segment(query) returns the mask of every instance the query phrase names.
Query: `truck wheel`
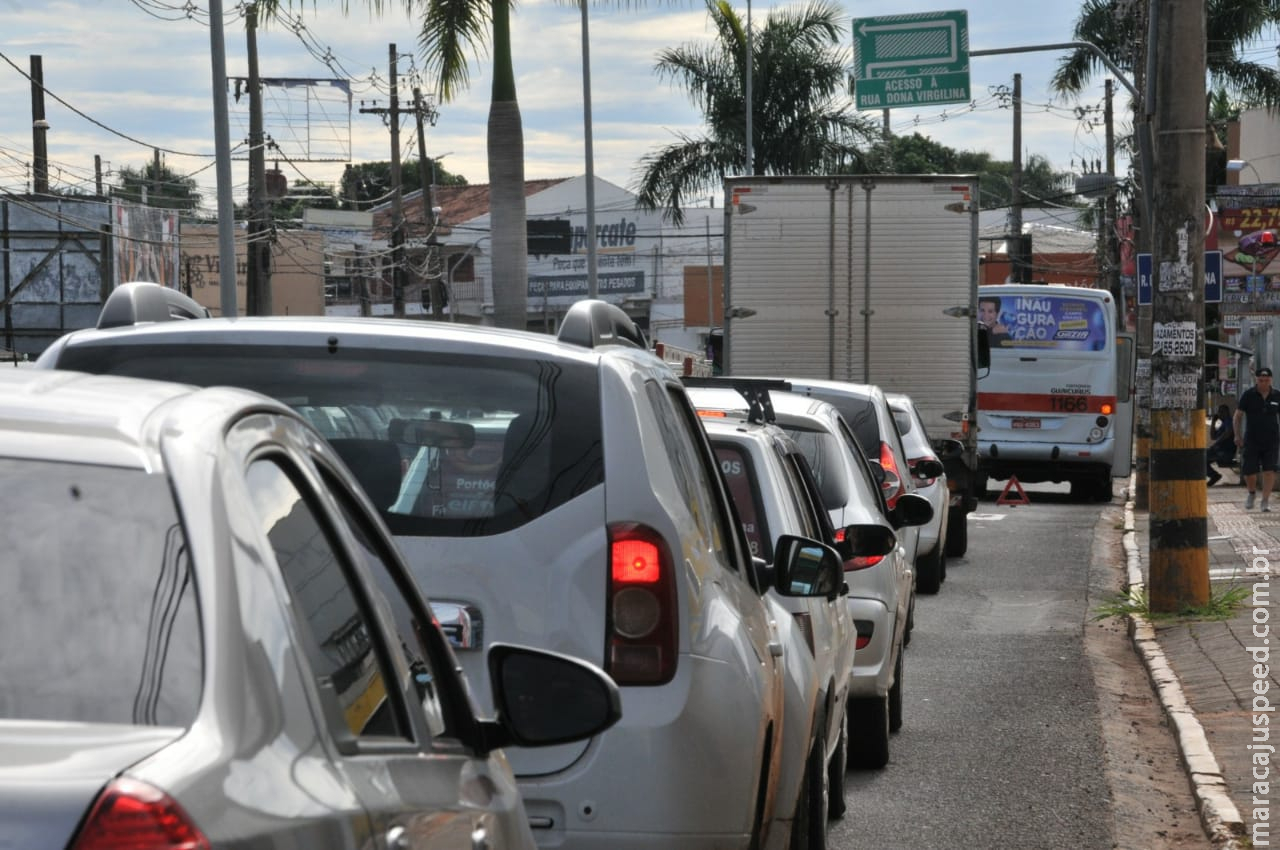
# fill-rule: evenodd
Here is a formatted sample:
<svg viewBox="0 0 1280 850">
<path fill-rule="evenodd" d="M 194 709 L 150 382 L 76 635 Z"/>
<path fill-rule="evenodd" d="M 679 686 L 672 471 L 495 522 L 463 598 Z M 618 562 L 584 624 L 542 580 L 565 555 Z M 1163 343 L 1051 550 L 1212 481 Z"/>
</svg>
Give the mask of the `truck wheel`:
<svg viewBox="0 0 1280 850">
<path fill-rule="evenodd" d="M 947 556 L 956 557 L 963 557 L 967 550 L 967 513 L 962 510 L 953 510 L 948 515 L 945 552 Z"/>
<path fill-rule="evenodd" d="M 854 698 L 849 701 L 850 712 L 848 720 L 850 765 L 862 769 L 881 769 L 887 764 L 889 756 L 889 706 L 887 697 Z"/>
<path fill-rule="evenodd" d="M 931 595 L 939 592 L 943 573 L 945 553 L 942 544 L 937 544 L 931 552 L 916 558 L 916 587 L 917 593 Z"/>
</svg>

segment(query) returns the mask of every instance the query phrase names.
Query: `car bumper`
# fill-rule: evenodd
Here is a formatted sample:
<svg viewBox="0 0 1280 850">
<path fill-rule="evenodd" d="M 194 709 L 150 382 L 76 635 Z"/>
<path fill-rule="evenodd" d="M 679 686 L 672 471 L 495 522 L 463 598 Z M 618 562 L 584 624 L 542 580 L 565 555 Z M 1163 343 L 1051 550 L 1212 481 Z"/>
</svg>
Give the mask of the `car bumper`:
<svg viewBox="0 0 1280 850">
<path fill-rule="evenodd" d="M 847 601 L 852 619 L 872 622 L 873 628 L 870 642 L 865 646 L 856 650 L 849 686 L 849 695 L 854 698 L 886 695 L 891 687 L 895 653 L 898 643 L 896 615 L 880 601 L 850 597 Z"/>
</svg>

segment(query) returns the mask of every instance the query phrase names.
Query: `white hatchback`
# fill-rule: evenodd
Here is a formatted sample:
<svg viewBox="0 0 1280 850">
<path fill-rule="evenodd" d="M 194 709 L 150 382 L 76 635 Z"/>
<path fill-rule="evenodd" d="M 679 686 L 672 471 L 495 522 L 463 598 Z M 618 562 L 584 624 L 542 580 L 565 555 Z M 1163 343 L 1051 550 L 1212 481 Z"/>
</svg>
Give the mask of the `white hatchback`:
<svg viewBox="0 0 1280 850">
<path fill-rule="evenodd" d="M 947 476 L 944 471 L 938 475 L 921 475 L 925 461 L 939 461 L 932 442 L 910 397 L 904 394 L 886 393 L 907 457 L 907 464 L 916 488 L 915 492 L 929 500 L 934 510 L 932 521 L 920 527 L 916 560 L 917 592 L 929 594 L 937 592 L 947 576 L 947 534 L 950 500 Z M 937 471 L 930 463 L 928 471 Z"/>
</svg>

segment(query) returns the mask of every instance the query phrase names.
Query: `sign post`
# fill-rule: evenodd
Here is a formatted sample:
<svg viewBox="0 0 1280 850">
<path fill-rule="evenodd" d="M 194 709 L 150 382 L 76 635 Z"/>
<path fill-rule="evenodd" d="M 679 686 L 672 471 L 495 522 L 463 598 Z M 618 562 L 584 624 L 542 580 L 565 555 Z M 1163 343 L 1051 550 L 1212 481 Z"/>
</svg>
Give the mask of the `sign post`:
<svg viewBox="0 0 1280 850">
<path fill-rule="evenodd" d="M 940 105 L 969 102 L 970 93 L 967 11 L 959 10 L 858 19 L 854 21 L 854 69 L 857 109 L 878 109 Z"/>
</svg>

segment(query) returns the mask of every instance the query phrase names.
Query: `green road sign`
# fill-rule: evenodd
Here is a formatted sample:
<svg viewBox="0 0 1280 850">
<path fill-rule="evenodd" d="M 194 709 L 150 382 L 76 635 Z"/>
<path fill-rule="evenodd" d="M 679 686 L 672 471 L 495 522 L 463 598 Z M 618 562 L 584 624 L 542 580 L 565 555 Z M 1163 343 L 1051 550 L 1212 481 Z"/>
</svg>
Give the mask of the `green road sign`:
<svg viewBox="0 0 1280 850">
<path fill-rule="evenodd" d="M 854 68 L 857 109 L 871 109 L 929 106 L 968 102 L 970 95 L 967 11 L 961 10 L 859 19 L 854 20 Z"/>
</svg>

